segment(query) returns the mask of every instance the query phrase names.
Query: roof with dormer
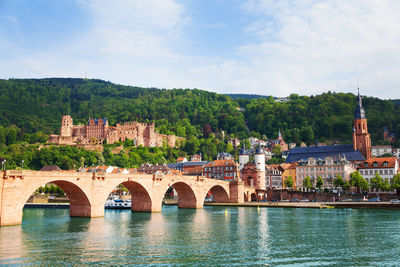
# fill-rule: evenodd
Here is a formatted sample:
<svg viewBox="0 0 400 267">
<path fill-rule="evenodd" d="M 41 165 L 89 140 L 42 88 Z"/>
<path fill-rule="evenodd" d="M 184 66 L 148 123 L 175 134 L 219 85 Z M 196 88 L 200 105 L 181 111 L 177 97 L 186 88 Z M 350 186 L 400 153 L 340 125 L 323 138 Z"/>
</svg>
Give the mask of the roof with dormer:
<svg viewBox="0 0 400 267">
<path fill-rule="evenodd" d="M 397 157 L 383 157 L 379 158 L 371 158 L 367 160 L 366 160 L 357 168 L 360 169 L 381 168 L 395 168 L 396 164 L 396 161 L 398 161 Z"/>
</svg>

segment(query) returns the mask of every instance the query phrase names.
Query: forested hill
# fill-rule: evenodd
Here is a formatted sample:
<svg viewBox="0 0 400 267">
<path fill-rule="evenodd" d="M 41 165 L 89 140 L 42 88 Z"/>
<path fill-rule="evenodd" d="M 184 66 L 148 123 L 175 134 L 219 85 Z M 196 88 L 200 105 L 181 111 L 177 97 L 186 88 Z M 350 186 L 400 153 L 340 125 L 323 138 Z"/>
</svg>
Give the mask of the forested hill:
<svg viewBox="0 0 400 267">
<path fill-rule="evenodd" d="M 163 133 L 172 133 L 186 137 L 202 137 L 205 129 L 209 129 L 218 134 L 222 130 L 229 134 L 233 134 L 243 138 L 250 135 L 259 136 L 265 135 L 269 138 L 276 137 L 280 128 L 286 140 L 296 142 L 304 141 L 312 144 L 317 137 L 320 141 L 335 139 L 343 141 L 351 141 L 353 114 L 356 103 L 356 96 L 352 94 L 334 93 L 330 92 L 315 96 L 300 96 L 293 94 L 288 102 L 276 103 L 272 97 L 251 99 L 233 99 L 229 96 L 196 89 L 171 89 L 171 90 L 125 86 L 99 80 L 60 78 L 49 79 L 20 79 L 0 80 L 0 125 L 5 127 L 16 125 L 23 132 L 33 133 L 39 131 L 46 133 L 55 133 L 59 131 L 61 116 L 70 113 L 76 123 L 86 123 L 88 118 L 108 118 L 111 125 L 129 120 L 144 121 L 154 121 L 158 130 Z M 400 137 L 400 107 L 390 100 L 382 100 L 365 96 L 363 102 L 367 113 L 369 130 L 375 143 L 382 139 L 384 125 Z M 247 132 L 246 123 L 252 133 Z"/>
<path fill-rule="evenodd" d="M 267 99 L 271 96 L 260 95 L 256 94 L 225 94 L 228 96 L 232 98 L 233 99 L 247 99 L 251 100 L 252 99 L 263 98 Z"/>
</svg>

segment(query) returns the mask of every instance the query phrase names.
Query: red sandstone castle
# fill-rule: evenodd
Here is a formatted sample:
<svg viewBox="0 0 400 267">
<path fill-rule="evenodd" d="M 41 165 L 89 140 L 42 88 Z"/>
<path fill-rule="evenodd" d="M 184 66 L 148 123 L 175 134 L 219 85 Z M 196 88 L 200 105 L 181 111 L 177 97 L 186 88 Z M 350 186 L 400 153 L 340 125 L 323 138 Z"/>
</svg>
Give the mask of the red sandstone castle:
<svg viewBox="0 0 400 267">
<path fill-rule="evenodd" d="M 154 123 L 127 122 L 123 124 L 116 123 L 116 126 L 109 126 L 107 119 L 89 119 L 87 125 L 73 125 L 73 120 L 70 115 L 62 116 L 60 135 L 50 135 L 48 143 L 87 146 L 99 145 L 105 142 L 111 144 L 118 141 L 133 140 L 138 147 L 140 145 L 148 147 L 161 147 L 165 141 L 170 147 L 174 147 L 184 138 L 173 135 L 166 135 L 157 133 L 154 127 Z"/>
</svg>

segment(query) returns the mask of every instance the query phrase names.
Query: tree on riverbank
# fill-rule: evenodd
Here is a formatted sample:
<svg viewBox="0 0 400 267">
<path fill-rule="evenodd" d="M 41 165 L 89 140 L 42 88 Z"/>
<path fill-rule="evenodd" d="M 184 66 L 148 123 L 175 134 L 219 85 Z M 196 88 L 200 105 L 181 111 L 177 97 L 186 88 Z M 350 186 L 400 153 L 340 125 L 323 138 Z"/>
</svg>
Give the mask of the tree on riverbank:
<svg viewBox="0 0 400 267">
<path fill-rule="evenodd" d="M 316 184 L 316 186 L 320 191 L 323 185 L 323 180 L 321 176 L 318 176 Z"/>
<path fill-rule="evenodd" d="M 368 191 L 369 187 L 368 181 L 364 179 L 362 175 L 357 171 L 356 171 L 350 174 L 350 185 L 357 188 L 357 191 Z"/>
<path fill-rule="evenodd" d="M 284 182 L 284 186 L 288 188 L 293 188 L 294 182 L 292 176 L 288 176 L 288 178 L 287 176 Z"/>
<path fill-rule="evenodd" d="M 311 180 L 309 176 L 306 176 L 303 181 L 303 187 L 307 189 L 307 191 L 308 191 L 313 188 L 313 183 L 312 185 Z"/>
<path fill-rule="evenodd" d="M 336 175 L 338 176 L 333 180 L 333 183 L 336 188 L 341 187 L 345 186 L 344 185 L 344 181 L 340 175 Z"/>
</svg>

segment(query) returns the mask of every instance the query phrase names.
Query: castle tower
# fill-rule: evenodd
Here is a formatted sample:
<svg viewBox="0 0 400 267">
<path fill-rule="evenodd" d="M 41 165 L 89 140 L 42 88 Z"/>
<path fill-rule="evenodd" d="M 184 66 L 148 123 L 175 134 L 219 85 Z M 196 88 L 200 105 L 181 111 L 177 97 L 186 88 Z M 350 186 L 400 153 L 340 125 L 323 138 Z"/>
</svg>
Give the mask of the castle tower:
<svg viewBox="0 0 400 267">
<path fill-rule="evenodd" d="M 66 115 L 62 117 L 60 133 L 61 138 L 62 137 L 72 137 L 73 127 L 73 120 L 71 116 L 70 115 Z"/>
<path fill-rule="evenodd" d="M 243 169 L 244 165 L 249 162 L 249 153 L 245 148 L 244 143 L 242 147 L 242 148 L 239 153 L 239 171 Z"/>
<path fill-rule="evenodd" d="M 265 171 L 265 153 L 263 149 L 262 150 L 261 145 L 259 145 L 255 152 L 255 163 L 257 171 L 256 180 L 254 183 L 256 189 L 266 190 Z"/>
<path fill-rule="evenodd" d="M 369 133 L 368 134 L 367 120 L 364 109 L 362 105 L 362 99 L 358 91 L 357 106 L 354 112 L 354 117 L 353 140 L 353 149 L 360 151 L 363 156 L 367 159 L 371 158 L 371 141 Z"/>
</svg>

